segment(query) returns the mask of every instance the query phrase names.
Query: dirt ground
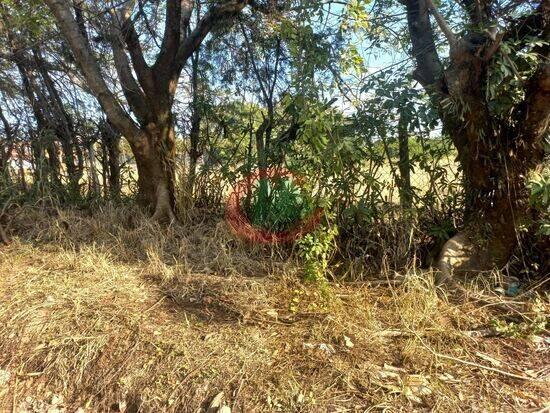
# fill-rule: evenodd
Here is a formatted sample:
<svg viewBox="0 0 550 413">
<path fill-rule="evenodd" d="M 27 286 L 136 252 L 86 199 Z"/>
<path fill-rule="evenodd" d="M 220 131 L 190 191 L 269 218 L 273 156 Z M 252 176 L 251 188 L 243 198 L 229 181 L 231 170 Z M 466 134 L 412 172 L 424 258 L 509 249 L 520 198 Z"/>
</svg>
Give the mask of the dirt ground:
<svg viewBox="0 0 550 413">
<path fill-rule="evenodd" d="M 526 288 L 515 298 L 498 296 L 489 283 L 472 285 L 456 292 L 434 288 L 432 273 L 411 271 L 399 284 L 389 274 L 371 282 L 332 282 L 327 286 L 301 282 L 300 266 L 279 251 L 253 248 L 235 241 L 222 222 L 197 223 L 179 228 L 160 229 L 130 210 L 106 209 L 98 213 L 29 209 L 18 214 L 11 225 L 12 244 L 0 248 L 0 412 L 184 412 L 229 411 L 209 406 L 214 399 L 235 412 L 538 412 L 550 409 L 550 337 L 545 326 L 549 312 L 548 295 L 539 288 Z"/>
</svg>

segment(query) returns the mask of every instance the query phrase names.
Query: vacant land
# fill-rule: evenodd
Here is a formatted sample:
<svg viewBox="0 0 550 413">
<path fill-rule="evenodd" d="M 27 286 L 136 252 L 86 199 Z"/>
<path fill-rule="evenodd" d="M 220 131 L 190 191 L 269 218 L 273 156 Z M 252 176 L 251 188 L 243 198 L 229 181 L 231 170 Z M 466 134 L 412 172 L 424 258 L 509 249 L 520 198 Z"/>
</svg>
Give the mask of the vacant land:
<svg viewBox="0 0 550 413">
<path fill-rule="evenodd" d="M 303 412 L 430 411 L 441 412 L 480 411 L 539 412 L 550 406 L 550 341 L 543 325 L 549 309 L 547 297 L 529 290 L 510 300 L 496 295 L 490 283 L 453 291 L 438 291 L 433 285 L 431 273 L 408 274 L 404 282 L 395 282 L 393 273 L 367 283 L 331 282 L 328 287 L 302 283 L 300 266 L 287 258 L 286 251 L 254 249 L 233 239 L 221 221 L 196 223 L 177 228 L 158 228 L 134 210 L 104 208 L 97 212 L 25 209 L 16 214 L 10 229 L 16 236 L 11 244 L 0 249 L 0 412 L 97 412 L 102 411 L 205 412 L 216 395 L 234 412 Z"/>
</svg>

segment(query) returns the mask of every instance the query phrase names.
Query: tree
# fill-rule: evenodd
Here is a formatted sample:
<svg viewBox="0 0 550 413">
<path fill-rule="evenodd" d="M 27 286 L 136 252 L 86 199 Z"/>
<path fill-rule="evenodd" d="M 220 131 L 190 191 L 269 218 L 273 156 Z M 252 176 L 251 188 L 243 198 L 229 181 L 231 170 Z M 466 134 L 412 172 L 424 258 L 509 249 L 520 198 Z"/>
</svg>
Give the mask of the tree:
<svg viewBox="0 0 550 413">
<path fill-rule="evenodd" d="M 529 219 L 528 192 L 525 186 L 525 179 L 529 172 L 544 160 L 543 141 L 548 138 L 550 114 L 550 68 L 549 60 L 550 20 L 550 0 L 503 3 L 490 0 L 460 0 L 464 13 L 448 21 L 460 25 L 460 34 L 455 33 L 448 22 L 430 0 L 405 0 L 409 34 L 416 66 L 414 77 L 429 94 L 433 103 L 437 107 L 444 129 L 456 147 L 464 179 L 467 200 L 464 230 L 446 243 L 441 253 L 440 266 L 447 277 L 451 271 L 485 270 L 506 265 L 517 244 L 519 227 Z M 433 17 L 450 48 L 448 59 L 441 59 L 432 22 Z"/>
<path fill-rule="evenodd" d="M 212 4 L 193 29 L 190 24 L 194 6 L 194 0 L 166 0 L 164 7 L 165 18 L 161 43 L 152 64 L 149 64 L 137 23 L 141 18 L 146 20 L 142 1 L 124 2 L 121 7 L 96 10 L 90 15 L 104 15 L 99 35 L 106 39 L 112 51 L 116 70 L 131 115 L 127 113 L 108 85 L 89 40 L 84 16 L 94 4 L 83 1 L 77 2 L 73 9 L 69 0 L 44 0 L 54 16 L 58 26 L 67 41 L 73 56 L 86 80 L 88 88 L 98 100 L 109 121 L 128 141 L 135 157 L 139 176 L 138 181 L 140 202 L 154 211 L 153 218 L 159 220 L 174 220 L 174 183 L 175 133 L 172 109 L 180 75 L 186 63 L 210 31 L 237 15 L 247 6 L 249 0 L 233 0 Z"/>
<path fill-rule="evenodd" d="M 97 128 L 100 136 L 102 149 L 103 183 L 106 198 L 109 194 L 111 198 L 115 199 L 119 197 L 121 192 L 120 165 L 120 150 L 119 146 L 120 140 L 120 134 L 106 120 L 102 119 L 99 123 Z"/>
</svg>

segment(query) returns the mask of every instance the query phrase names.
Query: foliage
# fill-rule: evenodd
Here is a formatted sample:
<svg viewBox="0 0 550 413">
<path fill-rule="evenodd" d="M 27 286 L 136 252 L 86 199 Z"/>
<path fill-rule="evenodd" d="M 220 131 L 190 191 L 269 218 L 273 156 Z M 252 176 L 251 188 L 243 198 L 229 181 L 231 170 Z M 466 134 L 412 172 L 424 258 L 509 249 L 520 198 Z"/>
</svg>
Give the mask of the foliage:
<svg viewBox="0 0 550 413">
<path fill-rule="evenodd" d="M 261 181 L 255 186 L 249 199 L 245 198 L 245 211 L 250 220 L 253 225 L 275 232 L 281 232 L 290 229 L 298 224 L 312 213 L 314 208 L 313 201 L 304 190 L 291 179 L 285 178 L 279 178 Z"/>
<path fill-rule="evenodd" d="M 525 95 L 525 83 L 535 72 L 541 59 L 541 57 L 537 50 L 547 43 L 538 38 L 530 38 L 521 41 L 512 39 L 501 44 L 498 51 L 492 59 L 486 91 L 486 98 L 490 110 L 497 116 L 504 118 L 508 117 L 512 108 L 524 99 Z"/>
<path fill-rule="evenodd" d="M 543 301 L 538 297 L 531 305 L 531 315 L 528 317 L 525 316 L 526 320 L 521 322 L 509 321 L 498 319 L 493 321 L 493 326 L 497 332 L 507 337 L 516 338 L 528 338 L 545 332 L 548 321 L 548 317 L 545 311 L 545 306 Z"/>
<path fill-rule="evenodd" d="M 336 247 L 335 240 L 338 233 L 338 226 L 322 226 L 312 233 L 307 234 L 298 241 L 299 255 L 303 262 L 304 274 L 304 279 L 307 281 L 317 282 L 322 284 L 326 282 L 326 277 L 330 259 Z"/>
</svg>

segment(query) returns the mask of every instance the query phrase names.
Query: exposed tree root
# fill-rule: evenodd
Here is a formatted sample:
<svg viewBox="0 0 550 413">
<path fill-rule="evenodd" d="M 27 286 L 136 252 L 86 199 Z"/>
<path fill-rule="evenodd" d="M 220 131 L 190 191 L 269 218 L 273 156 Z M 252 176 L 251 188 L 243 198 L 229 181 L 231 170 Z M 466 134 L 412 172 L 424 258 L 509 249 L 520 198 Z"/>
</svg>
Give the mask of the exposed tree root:
<svg viewBox="0 0 550 413">
<path fill-rule="evenodd" d="M 159 185 L 157 191 L 157 197 L 155 210 L 152 219 L 157 222 L 162 223 L 174 223 L 178 222 L 177 218 L 175 214 L 172 206 L 170 194 L 167 187 L 164 185 Z"/>
</svg>

